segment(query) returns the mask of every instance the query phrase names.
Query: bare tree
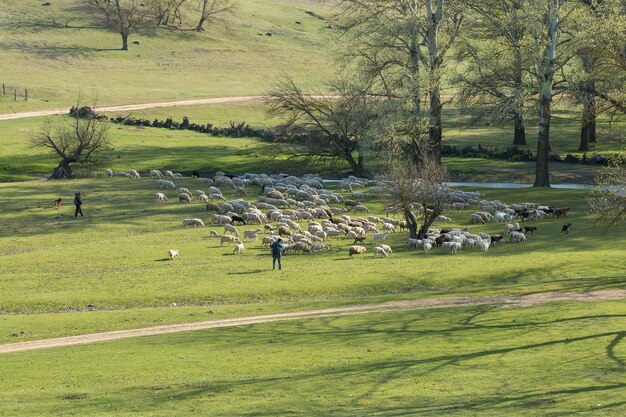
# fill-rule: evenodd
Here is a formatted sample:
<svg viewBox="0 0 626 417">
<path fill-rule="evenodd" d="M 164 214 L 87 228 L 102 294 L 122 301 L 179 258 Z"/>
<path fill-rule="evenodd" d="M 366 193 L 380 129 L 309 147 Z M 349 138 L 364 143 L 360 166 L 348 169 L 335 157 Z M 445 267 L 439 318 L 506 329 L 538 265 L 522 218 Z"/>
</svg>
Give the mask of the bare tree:
<svg viewBox="0 0 626 417">
<path fill-rule="evenodd" d="M 622 160 L 615 161 L 608 167 L 604 171 L 600 176 L 596 178 L 596 183 L 602 188 L 592 192 L 587 200 L 590 205 L 597 224 L 603 224 L 605 233 L 611 230 L 621 230 L 624 226 L 626 222 L 626 160 L 622 158 Z"/>
<path fill-rule="evenodd" d="M 152 5 L 154 9 L 157 25 L 169 25 L 176 22 L 181 25 L 183 16 L 182 11 L 183 6 L 189 1 L 187 0 L 152 0 Z"/>
<path fill-rule="evenodd" d="M 378 100 L 370 95 L 367 90 L 348 80 L 338 80 L 329 85 L 328 94 L 305 94 L 292 79 L 287 78 L 280 82 L 268 94 L 272 99 L 269 115 L 284 118 L 285 122 L 283 127 L 292 140 L 276 148 L 294 157 L 342 159 L 348 162 L 355 175 L 363 175 L 365 170 L 363 140 L 371 126 L 378 117 L 376 110 Z"/>
<path fill-rule="evenodd" d="M 198 0 L 198 9 L 200 16 L 195 30 L 199 32 L 204 31 L 203 25 L 206 23 L 210 23 L 220 21 L 224 21 L 226 18 L 234 13 L 236 9 L 236 5 L 230 0 Z"/>
<path fill-rule="evenodd" d="M 109 124 L 94 117 L 82 118 L 70 116 L 63 124 L 53 127 L 49 122 L 45 123 L 40 132 L 30 140 L 34 146 L 48 149 L 62 159 L 49 179 L 73 178 L 71 163 L 87 163 L 96 162 L 99 155 L 102 151 L 112 148 L 108 135 Z"/>
<path fill-rule="evenodd" d="M 444 209 L 445 205 L 450 202 L 450 194 L 443 184 L 447 179 L 447 171 L 441 164 L 432 157 L 423 156 L 419 166 L 412 163 L 395 163 L 380 178 L 387 192 L 391 197 L 392 204 L 402 211 L 406 219 L 410 237 L 422 239 L 427 235 L 429 228 Z M 421 226 L 418 220 L 419 216 L 423 216 Z"/>
<path fill-rule="evenodd" d="M 89 7 L 103 23 L 106 27 L 119 33 L 122 38 L 122 50 L 128 50 L 128 39 L 130 35 L 134 33 L 138 27 L 152 17 L 152 11 L 153 7 L 137 0 L 84 0 Z"/>
</svg>

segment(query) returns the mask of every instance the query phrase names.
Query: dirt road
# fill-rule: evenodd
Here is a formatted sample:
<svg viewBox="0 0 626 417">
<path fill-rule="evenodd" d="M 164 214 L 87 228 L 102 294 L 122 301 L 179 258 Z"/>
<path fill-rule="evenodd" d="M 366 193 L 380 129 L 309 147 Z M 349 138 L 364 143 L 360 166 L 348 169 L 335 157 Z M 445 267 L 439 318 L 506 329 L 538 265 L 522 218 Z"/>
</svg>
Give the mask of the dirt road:
<svg viewBox="0 0 626 417">
<path fill-rule="evenodd" d="M 201 99 L 150 103 L 112 106 L 98 107 L 97 111 L 102 113 L 107 112 L 111 112 L 137 110 L 162 107 L 187 106 L 210 104 L 214 104 L 251 101 L 260 100 L 265 96 L 239 96 L 237 97 L 222 97 Z M 39 111 L 6 114 L 0 114 L 0 121 L 32 117 L 39 117 L 63 114 L 68 114 L 69 108 L 64 109 L 48 110 Z"/>
<path fill-rule="evenodd" d="M 524 295 L 505 295 L 478 297 L 456 297 L 403 301 L 312 310 L 297 311 L 244 317 L 203 321 L 199 322 L 157 326 L 144 328 L 97 333 L 66 337 L 0 345 L 0 354 L 48 348 L 70 346 L 137 337 L 201 330 L 224 327 L 231 327 L 291 320 L 366 314 L 388 311 L 410 310 L 483 305 L 488 304 L 503 307 L 525 307 L 552 301 L 600 301 L 626 299 L 626 290 L 617 289 L 582 293 L 572 292 L 553 292 Z"/>
</svg>

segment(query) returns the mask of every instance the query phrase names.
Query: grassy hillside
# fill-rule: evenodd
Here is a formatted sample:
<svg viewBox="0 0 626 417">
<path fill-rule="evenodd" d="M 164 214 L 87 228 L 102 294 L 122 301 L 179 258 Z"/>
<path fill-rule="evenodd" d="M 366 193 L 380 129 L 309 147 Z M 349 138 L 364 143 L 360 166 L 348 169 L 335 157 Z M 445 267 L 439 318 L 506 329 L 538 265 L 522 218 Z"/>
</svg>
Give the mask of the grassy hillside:
<svg viewBox="0 0 626 417">
<path fill-rule="evenodd" d="M 622 301 L 588 303 L 553 303 L 527 308 L 502 309 L 491 306 L 382 313 L 348 317 L 318 319 L 202 331 L 0 356 L 0 415 L 38 417 L 63 415 L 202 416 L 414 416 L 537 416 L 556 415 L 617 416 L 626 414 L 624 398 L 626 351 L 623 346 L 626 304 Z"/>
<path fill-rule="evenodd" d="M 13 102 L 11 97 L 1 97 L 0 113 L 62 107 L 74 104 L 79 92 L 86 101 L 97 95 L 99 105 L 150 102 L 216 96 L 232 96 L 264 93 L 279 74 L 288 72 L 305 85 L 318 85 L 331 70 L 323 37 L 326 22 L 305 12 L 312 11 L 319 16 L 327 14 L 327 5 L 315 0 L 255 0 L 237 1 L 238 11 L 227 27 L 207 25 L 205 33 L 195 33 L 191 15 L 182 29 L 163 27 L 141 31 L 130 39 L 139 41 L 140 45 L 129 44 L 130 51 L 120 51 L 121 39 L 119 35 L 94 26 L 89 14 L 80 7 L 80 0 L 53 0 L 50 6 L 42 6 L 42 1 L 27 0 L 6 3 L 0 12 L 0 45 L 2 52 L 0 63 L 0 83 L 29 89 L 30 100 Z M 273 36 L 264 36 L 271 31 Z"/>
</svg>

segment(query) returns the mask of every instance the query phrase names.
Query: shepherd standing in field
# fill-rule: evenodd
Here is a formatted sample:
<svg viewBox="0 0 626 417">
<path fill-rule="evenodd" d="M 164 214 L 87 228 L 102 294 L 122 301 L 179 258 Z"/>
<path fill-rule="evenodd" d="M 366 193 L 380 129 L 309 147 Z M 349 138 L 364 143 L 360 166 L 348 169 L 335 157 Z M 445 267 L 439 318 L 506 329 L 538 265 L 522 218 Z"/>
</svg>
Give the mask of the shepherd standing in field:
<svg viewBox="0 0 626 417">
<path fill-rule="evenodd" d="M 282 268 L 281 262 L 282 252 L 284 248 L 284 246 L 281 242 L 281 238 L 278 238 L 275 242 L 270 245 L 271 250 L 273 259 L 273 268 L 271 269 L 275 270 L 276 265 L 276 261 L 278 261 L 278 269 L 281 270 Z"/>
<path fill-rule="evenodd" d="M 80 214 L 82 218 L 83 214 L 81 207 L 82 205 L 81 193 L 79 192 L 77 193 L 75 193 L 75 197 L 74 198 L 73 203 L 75 206 L 75 217 L 79 216 L 77 215 Z"/>
</svg>

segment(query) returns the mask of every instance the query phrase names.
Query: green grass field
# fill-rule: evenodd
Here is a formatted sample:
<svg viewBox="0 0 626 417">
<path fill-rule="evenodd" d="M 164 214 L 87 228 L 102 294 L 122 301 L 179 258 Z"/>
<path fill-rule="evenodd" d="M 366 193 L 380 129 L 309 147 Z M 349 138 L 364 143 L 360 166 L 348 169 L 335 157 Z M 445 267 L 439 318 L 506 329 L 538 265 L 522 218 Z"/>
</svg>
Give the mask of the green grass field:
<svg viewBox="0 0 626 417">
<path fill-rule="evenodd" d="M 0 356 L 0 416 L 26 415 L 31 416 L 81 415 L 100 416 L 310 416 L 314 415 L 335 416 L 538 416 L 555 415 L 616 416 L 626 414 L 624 366 L 626 355 L 623 345 L 626 304 L 622 301 L 589 303 L 550 303 L 535 307 L 503 309 L 490 306 L 381 313 L 347 317 L 319 319 L 194 332 Z"/>
<path fill-rule="evenodd" d="M 79 92 L 84 100 L 90 101 L 97 94 L 98 104 L 124 104 L 179 100 L 212 96 L 232 96 L 264 93 L 279 74 L 289 72 L 295 78 L 309 86 L 320 84 L 331 71 L 324 39 L 325 22 L 304 12 L 312 11 L 319 15 L 328 15 L 328 5 L 314 0 L 253 0 L 238 2 L 238 11 L 226 27 L 207 27 L 205 32 L 200 34 L 188 28 L 194 27 L 191 15 L 182 30 L 164 27 L 140 31 L 129 40 L 140 40 L 140 45 L 130 44 L 129 51 L 121 51 L 121 37 L 114 33 L 95 27 L 88 14 L 80 8 L 80 0 L 56 0 L 46 7 L 35 1 L 19 1 L 8 4 L 0 12 L 0 35 L 3 58 L 0 62 L 0 82 L 13 86 L 29 89 L 30 100 L 13 102 L 11 87 L 0 101 L 0 113 L 56 108 L 75 104 Z M 272 32 L 273 36 L 257 35 Z"/>
</svg>

